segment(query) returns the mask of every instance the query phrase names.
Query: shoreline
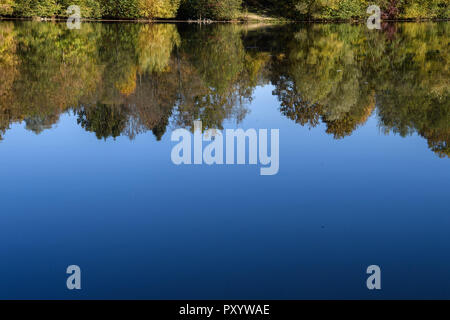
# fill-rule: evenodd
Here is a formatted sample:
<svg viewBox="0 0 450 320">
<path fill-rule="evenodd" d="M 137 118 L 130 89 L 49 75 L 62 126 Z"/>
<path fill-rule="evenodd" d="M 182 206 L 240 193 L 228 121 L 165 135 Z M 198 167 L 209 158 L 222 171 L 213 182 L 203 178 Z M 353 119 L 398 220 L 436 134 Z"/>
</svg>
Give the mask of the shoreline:
<svg viewBox="0 0 450 320">
<path fill-rule="evenodd" d="M 108 23 L 112 22 L 119 23 L 176 23 L 199 24 L 213 24 L 217 23 L 226 24 L 250 24 L 255 23 L 278 24 L 312 23 L 322 24 L 335 23 L 347 23 L 354 24 L 365 23 L 366 19 L 338 20 L 326 20 L 322 19 L 314 20 L 291 20 L 271 18 L 257 19 L 251 19 L 247 20 L 243 19 L 231 20 L 211 20 L 207 19 L 203 20 L 191 20 L 169 19 L 155 19 L 151 20 L 147 19 L 120 19 L 110 18 L 102 19 L 82 18 L 80 22 L 89 22 Z M 66 22 L 68 18 L 66 17 L 10 17 L 0 16 L 0 21 L 25 21 L 48 22 Z M 382 20 L 382 22 L 396 23 L 403 22 L 414 22 L 418 23 L 425 22 L 446 22 L 450 21 L 450 18 L 424 18 L 418 19 L 406 18 L 404 19 Z"/>
</svg>

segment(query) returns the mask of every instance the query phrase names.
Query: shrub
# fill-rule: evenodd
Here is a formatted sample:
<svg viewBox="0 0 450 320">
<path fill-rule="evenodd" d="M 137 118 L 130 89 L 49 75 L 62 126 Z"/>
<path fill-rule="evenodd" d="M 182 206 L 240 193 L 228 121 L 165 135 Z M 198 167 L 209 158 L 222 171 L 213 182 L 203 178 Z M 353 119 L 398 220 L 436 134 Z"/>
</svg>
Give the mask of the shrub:
<svg viewBox="0 0 450 320">
<path fill-rule="evenodd" d="M 104 17 L 115 18 L 135 18 L 139 17 L 139 0 L 100 0 L 101 5 Z"/>
<path fill-rule="evenodd" d="M 402 17 L 409 18 L 448 18 L 450 8 L 448 0 L 417 0 L 415 1 L 409 1 L 405 4 L 403 12 Z"/>
<path fill-rule="evenodd" d="M 11 15 L 13 11 L 13 0 L 0 0 L 0 15 Z"/>
<path fill-rule="evenodd" d="M 139 0 L 139 16 L 147 18 L 174 18 L 176 15 L 180 4 L 180 0 Z"/>
<path fill-rule="evenodd" d="M 76 5 L 80 7 L 81 11 L 81 16 L 84 18 L 100 18 L 102 14 L 102 11 L 98 0 L 58 0 L 58 4 L 60 5 L 60 9 L 59 16 L 68 16 L 66 11 L 68 7 L 72 5 Z"/>
<path fill-rule="evenodd" d="M 14 15 L 18 16 L 27 17 L 39 16 L 44 17 L 48 17 L 55 16 L 60 10 L 60 8 L 56 1 L 57 0 L 15 0 L 14 9 Z"/>
<path fill-rule="evenodd" d="M 315 7 L 316 11 L 311 13 L 313 18 L 326 19 L 339 19 L 341 20 L 364 17 L 366 10 L 368 6 L 365 0 L 339 0 L 341 1 L 328 2 L 324 3 L 319 1 L 319 5 L 316 4 Z"/>
<path fill-rule="evenodd" d="M 195 19 L 202 19 L 225 20 L 229 20 L 233 19 L 237 17 L 240 11 L 242 4 L 242 0 L 182 0 L 180 11 L 180 16 L 184 18 Z"/>
</svg>

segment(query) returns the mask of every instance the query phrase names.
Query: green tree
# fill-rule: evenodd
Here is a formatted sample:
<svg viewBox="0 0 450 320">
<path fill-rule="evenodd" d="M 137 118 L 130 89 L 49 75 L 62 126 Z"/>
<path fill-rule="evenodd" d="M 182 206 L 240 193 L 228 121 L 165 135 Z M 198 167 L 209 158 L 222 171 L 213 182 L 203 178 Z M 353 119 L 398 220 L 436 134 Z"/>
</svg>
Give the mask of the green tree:
<svg viewBox="0 0 450 320">
<path fill-rule="evenodd" d="M 121 106 L 98 104 L 97 105 L 84 107 L 77 111 L 78 118 L 77 122 L 87 131 L 95 133 L 97 138 L 106 140 L 109 136 L 115 138 L 121 135 L 126 126 L 128 119 L 126 109 Z"/>
<path fill-rule="evenodd" d="M 229 20 L 233 19 L 237 17 L 241 9 L 242 5 L 242 0 L 182 0 L 180 10 L 180 16 L 184 18 L 195 19 Z"/>
<path fill-rule="evenodd" d="M 180 4 L 180 0 L 139 0 L 139 16 L 152 19 L 153 18 L 174 18 L 176 15 Z"/>
<path fill-rule="evenodd" d="M 139 17 L 139 0 L 99 0 L 103 11 L 103 17 L 118 18 L 135 18 Z"/>
<path fill-rule="evenodd" d="M 18 60 L 16 52 L 16 43 L 14 26 L 12 22 L 4 22 L 0 24 L 0 140 L 2 140 L 2 136 L 10 126 L 11 123 L 18 120 L 13 113 L 11 109 L 14 100 L 13 89 L 15 81 L 19 74 L 18 71 Z"/>
<path fill-rule="evenodd" d="M 242 29 L 235 25 L 214 25 L 193 30 L 189 28 L 182 36 L 182 42 L 180 55 L 186 63 L 179 66 L 185 71 L 180 72 L 180 100 L 177 107 L 177 117 L 175 121 L 181 126 L 191 126 L 193 120 L 201 119 L 205 128 L 222 128 L 224 119 L 234 119 L 239 122 L 248 112 L 246 105 L 251 99 L 253 89 L 257 82 L 254 78 L 258 76 L 258 72 L 261 68 L 256 61 L 253 65 L 252 55 L 246 55 L 242 40 Z M 254 60 L 265 58 L 257 55 Z"/>
<path fill-rule="evenodd" d="M 100 18 L 102 15 L 101 3 L 97 0 L 57 0 L 60 8 L 59 16 L 68 16 L 66 11 L 68 7 L 72 5 L 76 5 L 80 7 L 81 13 L 82 18 Z"/>
<path fill-rule="evenodd" d="M 56 0 L 15 0 L 14 9 L 14 15 L 24 17 L 32 17 L 36 16 L 43 17 L 49 17 L 54 16 L 60 11 L 60 7 Z"/>
<path fill-rule="evenodd" d="M 14 0 L 0 0 L 0 15 L 10 15 L 14 12 L 13 11 Z"/>
<path fill-rule="evenodd" d="M 138 69 L 139 73 L 162 72 L 168 68 L 174 47 L 179 46 L 181 41 L 176 25 L 170 24 L 148 24 L 140 27 L 137 43 Z"/>
<path fill-rule="evenodd" d="M 246 0 L 245 3 L 251 7 L 263 8 L 274 14 L 293 19 L 313 19 L 348 20 L 353 18 L 362 19 L 368 17 L 366 10 L 368 6 L 373 4 L 377 5 L 382 9 L 383 19 L 410 18 L 448 18 L 450 7 L 448 0 L 344 0 L 285 0 L 281 1 L 277 0 Z"/>
</svg>

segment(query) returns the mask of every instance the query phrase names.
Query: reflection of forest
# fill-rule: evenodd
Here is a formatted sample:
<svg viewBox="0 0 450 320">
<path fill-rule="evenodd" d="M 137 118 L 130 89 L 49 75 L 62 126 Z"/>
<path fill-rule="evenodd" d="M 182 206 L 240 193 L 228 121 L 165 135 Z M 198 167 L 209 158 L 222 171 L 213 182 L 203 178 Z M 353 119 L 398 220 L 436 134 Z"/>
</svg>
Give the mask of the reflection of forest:
<svg viewBox="0 0 450 320">
<path fill-rule="evenodd" d="M 272 83 L 275 88 L 273 94 L 278 97 L 282 114 L 302 125 L 314 126 L 324 122 L 328 133 L 337 138 L 348 136 L 376 111 L 380 126 L 386 133 L 393 132 L 405 135 L 416 132 L 427 139 L 431 149 L 440 156 L 450 156 L 450 131 L 449 72 L 447 62 L 449 24 L 404 24 L 386 27 L 384 32 L 369 31 L 362 26 L 343 25 L 319 25 L 279 27 L 256 29 L 233 25 L 195 26 L 163 24 L 84 24 L 82 30 L 68 30 L 64 24 L 24 22 L 1 22 L 0 27 L 0 138 L 13 122 L 25 121 L 27 129 L 39 133 L 57 122 L 61 113 L 70 111 L 76 114 L 79 125 L 101 138 L 126 135 L 131 138 L 150 129 L 159 140 L 163 136 L 170 121 L 177 126 L 190 127 L 194 119 L 202 119 L 205 128 L 220 127 L 225 119 L 240 121 L 245 117 L 256 86 Z"/>
</svg>

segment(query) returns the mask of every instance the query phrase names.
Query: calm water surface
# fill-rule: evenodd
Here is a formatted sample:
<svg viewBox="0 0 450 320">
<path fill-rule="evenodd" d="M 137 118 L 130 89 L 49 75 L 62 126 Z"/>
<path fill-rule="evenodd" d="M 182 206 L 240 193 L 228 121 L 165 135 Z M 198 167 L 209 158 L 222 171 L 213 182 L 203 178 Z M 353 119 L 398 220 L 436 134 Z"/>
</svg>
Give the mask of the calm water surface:
<svg viewBox="0 0 450 320">
<path fill-rule="evenodd" d="M 0 21 L 0 298 L 119 298 L 186 299 L 413 298 L 450 298 L 450 178 L 449 23 L 397 24 L 384 26 L 383 31 L 370 31 L 363 25 L 296 25 L 277 27 L 230 25 L 200 26 L 163 24 L 83 24 L 82 30 L 68 30 L 64 24 Z M 259 166 L 175 166 L 171 160 L 171 132 L 178 128 L 192 129 L 193 121 L 201 119 L 205 128 L 280 128 L 280 172 L 273 176 L 259 176 Z M 366 267 L 375 263 L 382 268 L 382 291 L 366 290 Z M 82 291 L 66 290 L 66 268 L 73 263 L 82 268 Z"/>
</svg>

